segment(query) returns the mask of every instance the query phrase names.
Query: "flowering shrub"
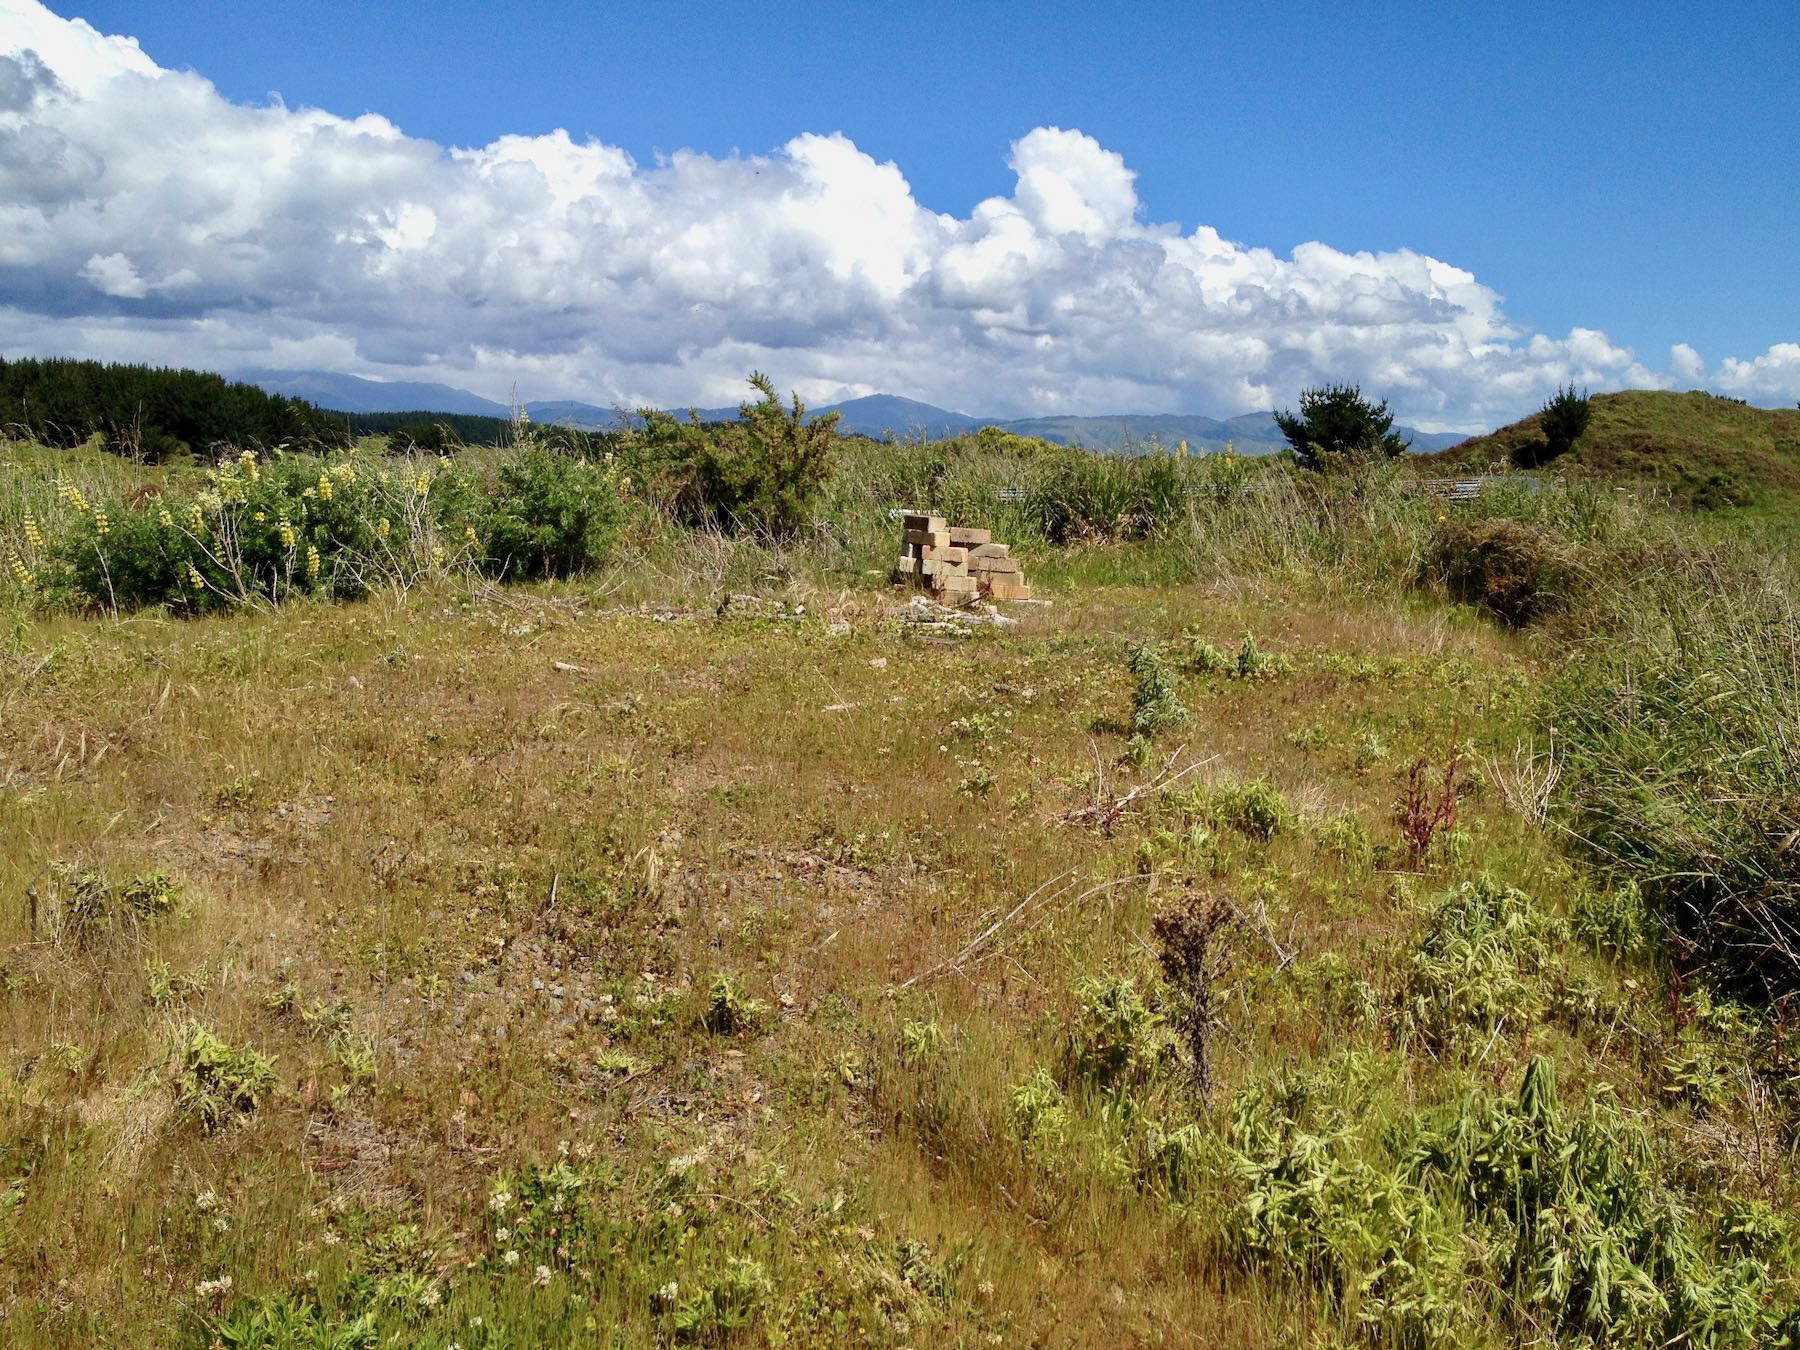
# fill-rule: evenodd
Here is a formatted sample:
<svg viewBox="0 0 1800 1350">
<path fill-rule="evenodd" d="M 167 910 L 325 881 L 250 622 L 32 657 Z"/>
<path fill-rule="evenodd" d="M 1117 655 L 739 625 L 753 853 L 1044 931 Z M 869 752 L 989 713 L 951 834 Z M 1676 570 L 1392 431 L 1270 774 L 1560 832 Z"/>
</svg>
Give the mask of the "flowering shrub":
<svg viewBox="0 0 1800 1350">
<path fill-rule="evenodd" d="M 261 457 L 247 450 L 209 470 L 201 487 L 185 498 L 151 496 L 135 503 L 92 502 L 78 485 L 60 483 L 53 514 L 26 515 L 20 535 L 0 546 L 6 576 L 18 589 L 47 601 L 118 613 L 156 606 L 188 614 L 233 606 L 281 603 L 299 594 L 346 599 L 383 584 L 404 587 L 463 568 L 504 576 L 566 574 L 602 561 L 618 534 L 620 486 L 610 466 L 598 467 L 531 445 L 499 468 L 495 483 L 484 485 L 451 460 L 418 455 L 388 460 L 365 455 Z"/>
</svg>

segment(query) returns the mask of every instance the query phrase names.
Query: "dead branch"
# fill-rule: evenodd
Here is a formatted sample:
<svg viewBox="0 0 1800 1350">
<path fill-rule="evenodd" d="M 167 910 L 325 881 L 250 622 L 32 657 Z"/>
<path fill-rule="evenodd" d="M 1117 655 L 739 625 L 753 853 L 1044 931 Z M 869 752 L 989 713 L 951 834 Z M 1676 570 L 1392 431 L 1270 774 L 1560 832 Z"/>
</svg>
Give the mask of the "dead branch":
<svg viewBox="0 0 1800 1350">
<path fill-rule="evenodd" d="M 1175 762 L 1186 748 L 1185 743 L 1172 752 L 1154 778 L 1119 796 L 1105 795 L 1102 779 L 1097 778 L 1097 799 L 1087 805 L 1071 810 L 1062 817 L 1062 823 L 1089 826 L 1096 825 L 1109 834 L 1126 811 L 1140 799 L 1165 789 L 1199 769 L 1216 761 L 1217 754 L 1194 762 L 1179 770 L 1174 769 Z"/>
<path fill-rule="evenodd" d="M 959 972 L 966 963 L 991 956 L 1002 949 L 994 944 L 1008 925 L 1025 916 L 1018 933 L 1008 937 L 1023 936 L 1056 915 L 1097 895 L 1127 884 L 1143 882 L 1145 878 L 1135 875 L 1102 882 L 1078 891 L 1070 873 L 1066 871 L 1040 885 L 952 956 L 925 971 L 910 977 L 898 987 L 903 990 L 947 972 Z"/>
</svg>

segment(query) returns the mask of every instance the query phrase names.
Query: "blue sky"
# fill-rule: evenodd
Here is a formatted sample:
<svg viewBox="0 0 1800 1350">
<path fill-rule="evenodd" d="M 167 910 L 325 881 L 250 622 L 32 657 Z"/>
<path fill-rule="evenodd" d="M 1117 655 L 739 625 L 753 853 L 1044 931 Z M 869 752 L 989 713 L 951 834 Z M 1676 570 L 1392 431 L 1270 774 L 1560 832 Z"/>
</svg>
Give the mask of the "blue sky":
<svg viewBox="0 0 1800 1350">
<path fill-rule="evenodd" d="M 623 313 L 633 334 L 609 349 L 461 327 L 453 348 L 408 341 L 390 317 L 334 313 L 306 347 L 291 277 L 246 300 L 291 319 L 274 351 L 331 355 L 328 331 L 349 342 L 333 365 L 494 386 L 522 371 L 580 397 L 651 395 L 685 381 L 718 388 L 735 358 L 766 355 L 777 376 L 827 394 L 881 387 L 949 404 L 1003 387 L 1001 413 L 1061 398 L 1071 412 L 1122 399 L 1224 416 L 1255 394 L 1275 402 L 1345 366 L 1423 424 L 1470 425 L 1528 411 L 1554 382 L 1708 384 L 1772 403 L 1800 394 L 1800 229 L 1800 5 L 1702 5 L 964 6 L 949 27 L 937 5 L 540 5 L 136 4 L 56 0 L 54 14 L 136 39 L 156 67 L 203 76 L 227 109 L 264 108 L 271 96 L 347 118 L 376 112 L 419 141 L 471 148 L 555 131 L 625 152 L 645 184 L 676 151 L 697 151 L 706 166 L 766 163 L 771 176 L 793 170 L 795 137 L 836 133 L 874 165 L 894 165 L 919 212 L 955 219 L 955 242 L 894 241 L 898 253 L 973 245 L 981 202 L 1021 200 L 1018 145 L 1040 128 L 1084 133 L 1086 142 L 1028 143 L 1034 171 L 1107 198 L 1105 155 L 1135 195 L 1076 251 L 1065 219 L 1026 213 L 1038 234 L 1064 240 L 1053 261 L 1033 242 L 1013 250 L 1032 275 L 1016 296 L 997 299 L 990 275 L 907 261 L 899 281 L 851 302 L 835 291 L 813 296 L 829 314 L 813 333 L 792 310 L 737 310 L 665 335 L 617 289 L 647 286 L 630 268 L 576 306 L 599 327 Z M 151 281 L 131 249 L 99 240 L 81 270 L 111 300 L 86 317 L 123 350 L 225 310 L 218 286 L 205 304 Z M 1136 227 L 1216 234 L 1243 249 L 1224 288 L 1143 282 L 1132 269 L 1146 242 Z M 1398 254 L 1434 259 L 1468 275 L 1493 301 L 1450 294 L 1415 267 L 1378 261 Z M 1146 289 L 1151 333 L 1135 368 L 1121 287 Z M 779 285 L 784 263 L 814 247 L 776 245 L 734 270 Z M 1363 299 L 1319 292 L 1344 278 L 1338 256 L 1371 256 Z M 899 309 L 932 303 L 884 345 L 877 300 Z M 694 236 L 735 232 L 722 190 Z M 655 186 L 688 204 L 707 189 L 690 174 Z M 0 53 L 10 7 L 36 32 L 31 0 L 0 0 Z M 937 371 L 919 352 L 961 343 L 960 359 Z M 1293 317 L 1298 305 L 1337 336 L 1315 341 Z M 1248 306 L 1232 299 L 1249 273 L 1269 292 Z M 888 264 L 861 258 L 835 266 L 836 280 Z M 222 358 L 253 341 L 238 316 Z M 1182 343 L 1183 308 L 1211 343 Z M 1115 317 L 1059 330 L 1054 314 Z M 444 239 L 448 216 L 415 185 Z M 1333 252 L 1308 262 L 1294 252 L 1316 240 Z M 0 303 L 27 290 L 0 272 Z M 973 384 L 955 373 L 987 359 L 990 368 Z M 1263 250 L 1293 267 L 1278 276 L 1259 261 Z M 1374 315 L 1370 287 L 1399 298 Z M 206 269 L 171 258 L 167 275 Z"/>
</svg>

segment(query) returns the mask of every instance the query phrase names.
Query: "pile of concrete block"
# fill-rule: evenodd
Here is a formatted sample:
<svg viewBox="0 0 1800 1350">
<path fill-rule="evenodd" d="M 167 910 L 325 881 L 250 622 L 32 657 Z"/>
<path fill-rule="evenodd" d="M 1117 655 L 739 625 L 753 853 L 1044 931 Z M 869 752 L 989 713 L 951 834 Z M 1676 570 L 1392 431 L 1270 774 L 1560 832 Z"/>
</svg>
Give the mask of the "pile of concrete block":
<svg viewBox="0 0 1800 1350">
<path fill-rule="evenodd" d="M 945 517 L 923 514 L 906 514 L 903 518 L 904 539 L 894 578 L 897 583 L 929 591 L 939 599 L 952 603 L 980 596 L 998 600 L 1028 600 L 1031 594 L 1020 564 L 1007 545 L 993 541 L 989 530 L 949 525 Z"/>
</svg>

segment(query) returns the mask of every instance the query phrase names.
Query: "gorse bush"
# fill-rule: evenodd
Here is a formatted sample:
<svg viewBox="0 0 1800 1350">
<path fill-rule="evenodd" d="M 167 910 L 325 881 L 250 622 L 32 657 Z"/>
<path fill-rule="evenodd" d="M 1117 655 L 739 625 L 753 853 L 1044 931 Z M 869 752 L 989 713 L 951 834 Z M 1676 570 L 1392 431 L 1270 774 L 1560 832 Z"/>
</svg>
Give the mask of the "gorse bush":
<svg viewBox="0 0 1800 1350">
<path fill-rule="evenodd" d="M 479 512 L 486 536 L 485 551 L 493 572 L 501 577 L 570 575 L 603 562 L 617 540 L 623 512 L 615 478 L 592 463 L 535 444 L 527 446 L 499 466 L 495 491 Z"/>
<path fill-rule="evenodd" d="M 683 522 L 731 531 L 747 531 L 776 538 L 790 538 L 807 526 L 829 480 L 837 446 L 836 412 L 810 417 L 797 394 L 785 408 L 768 377 L 756 372 L 749 380 L 760 398 L 740 405 L 738 421 L 708 426 L 652 410 L 640 413 L 640 425 L 621 438 L 619 455 L 641 473 L 648 488 Z"/>
</svg>

